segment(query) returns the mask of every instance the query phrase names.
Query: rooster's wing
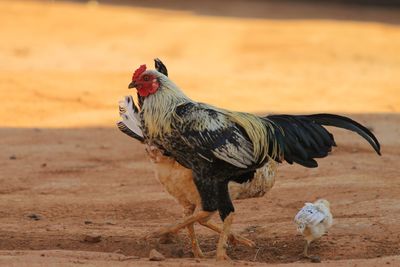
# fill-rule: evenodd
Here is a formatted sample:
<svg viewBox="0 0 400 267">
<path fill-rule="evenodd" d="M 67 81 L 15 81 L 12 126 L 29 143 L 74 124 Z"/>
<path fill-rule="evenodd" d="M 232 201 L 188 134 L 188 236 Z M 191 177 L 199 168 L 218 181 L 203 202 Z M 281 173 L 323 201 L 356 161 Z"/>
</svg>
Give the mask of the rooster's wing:
<svg viewBox="0 0 400 267">
<path fill-rule="evenodd" d="M 176 112 L 176 120 L 174 124 L 174 129 L 172 135 L 177 138 L 176 143 L 182 143 L 198 156 L 210 162 L 213 162 L 218 159 L 240 168 L 248 168 L 256 163 L 253 153 L 253 145 L 242 128 L 230 120 L 227 116 L 220 112 L 211 108 L 198 103 L 186 103 L 177 107 Z M 184 158 L 184 153 L 180 156 Z M 179 160 L 179 154 L 177 159 Z"/>
</svg>

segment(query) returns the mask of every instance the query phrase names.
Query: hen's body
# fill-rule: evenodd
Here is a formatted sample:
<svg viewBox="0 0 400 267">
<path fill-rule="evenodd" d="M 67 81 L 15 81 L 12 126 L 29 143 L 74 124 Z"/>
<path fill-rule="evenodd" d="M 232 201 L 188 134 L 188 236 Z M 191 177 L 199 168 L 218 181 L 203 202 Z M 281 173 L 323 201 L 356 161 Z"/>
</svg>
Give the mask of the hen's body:
<svg viewBox="0 0 400 267">
<path fill-rule="evenodd" d="M 173 159 L 162 154 L 162 152 L 155 147 L 148 147 L 148 154 L 152 163 L 154 172 L 156 177 L 170 195 L 174 197 L 181 206 L 186 210 L 193 210 L 197 208 L 201 208 L 201 199 L 194 182 L 192 172 L 190 169 L 185 168 Z M 232 200 L 241 199 L 255 198 L 264 196 L 272 187 L 275 181 L 275 164 L 272 162 L 263 166 L 255 172 L 254 176 L 250 181 L 243 183 L 239 183 L 232 181 L 228 184 L 229 193 Z"/>
</svg>

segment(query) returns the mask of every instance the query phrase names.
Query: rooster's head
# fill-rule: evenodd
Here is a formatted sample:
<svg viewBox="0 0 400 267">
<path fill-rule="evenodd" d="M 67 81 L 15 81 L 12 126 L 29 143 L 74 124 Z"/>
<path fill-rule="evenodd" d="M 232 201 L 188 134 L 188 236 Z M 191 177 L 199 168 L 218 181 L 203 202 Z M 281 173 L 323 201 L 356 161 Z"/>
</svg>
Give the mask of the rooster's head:
<svg viewBox="0 0 400 267">
<path fill-rule="evenodd" d="M 141 65 L 134 73 L 132 77 L 132 81 L 129 85 L 128 87 L 131 88 L 136 88 L 140 96 L 145 97 L 150 96 L 148 95 L 152 94 L 156 93 L 160 86 L 160 78 L 163 74 L 157 71 L 153 70 L 146 70 L 146 65 Z"/>
</svg>

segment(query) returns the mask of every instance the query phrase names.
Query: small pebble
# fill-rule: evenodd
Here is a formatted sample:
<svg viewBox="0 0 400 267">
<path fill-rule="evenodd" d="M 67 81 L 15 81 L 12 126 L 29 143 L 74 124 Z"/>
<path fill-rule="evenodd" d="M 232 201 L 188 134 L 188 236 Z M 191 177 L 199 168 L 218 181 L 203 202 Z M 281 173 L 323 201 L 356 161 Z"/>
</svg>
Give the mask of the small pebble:
<svg viewBox="0 0 400 267">
<path fill-rule="evenodd" d="M 152 261 L 163 261 L 165 260 L 165 256 L 161 254 L 161 253 L 154 249 L 153 248 L 150 252 L 149 256 L 149 260 Z"/>
<path fill-rule="evenodd" d="M 11 160 L 15 160 L 18 158 L 14 155 L 12 155 L 8 158 Z"/>
</svg>

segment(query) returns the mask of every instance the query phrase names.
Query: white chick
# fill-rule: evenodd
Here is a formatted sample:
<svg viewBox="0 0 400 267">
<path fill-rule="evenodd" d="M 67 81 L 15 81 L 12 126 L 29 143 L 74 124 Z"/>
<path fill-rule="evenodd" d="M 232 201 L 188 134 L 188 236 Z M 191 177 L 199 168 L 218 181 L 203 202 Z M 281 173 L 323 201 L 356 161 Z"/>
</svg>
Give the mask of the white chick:
<svg viewBox="0 0 400 267">
<path fill-rule="evenodd" d="M 294 219 L 294 221 L 297 225 L 297 229 L 305 238 L 306 242 L 303 254 L 305 257 L 309 257 L 308 254 L 308 248 L 311 242 L 319 238 L 326 233 L 328 229 L 332 226 L 333 222 L 333 217 L 330 211 L 330 204 L 327 200 L 323 199 L 319 199 L 313 203 L 305 203 L 305 205 L 297 214 Z"/>
</svg>

